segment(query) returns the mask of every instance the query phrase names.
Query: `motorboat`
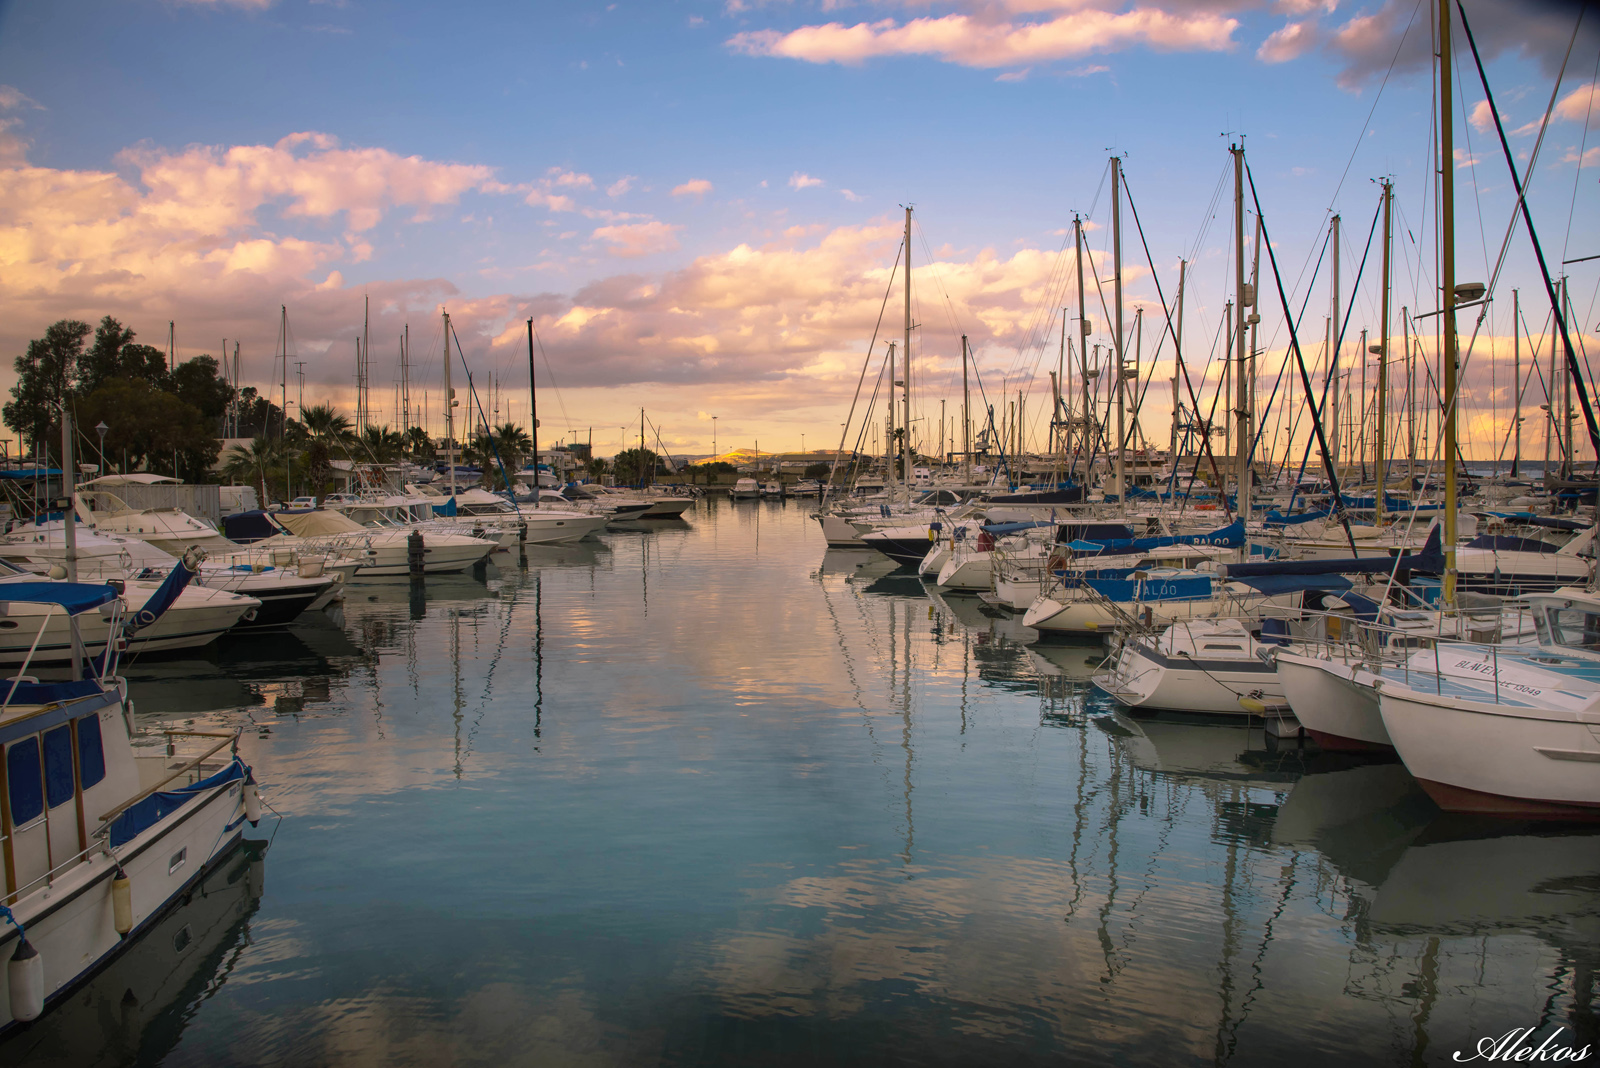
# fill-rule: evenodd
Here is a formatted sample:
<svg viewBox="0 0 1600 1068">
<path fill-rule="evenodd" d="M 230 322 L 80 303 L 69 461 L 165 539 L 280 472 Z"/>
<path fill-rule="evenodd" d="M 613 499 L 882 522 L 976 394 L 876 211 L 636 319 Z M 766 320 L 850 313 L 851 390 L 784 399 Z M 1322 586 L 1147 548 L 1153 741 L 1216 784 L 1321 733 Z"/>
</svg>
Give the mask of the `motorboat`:
<svg viewBox="0 0 1600 1068">
<path fill-rule="evenodd" d="M 265 551 L 310 552 L 335 552 L 359 560 L 356 575 L 363 578 L 410 574 L 409 551 L 410 530 L 362 527 L 339 513 L 327 511 L 270 513 L 254 511 L 224 517 L 224 528 L 230 539 Z M 468 535 L 422 531 L 423 571 L 429 574 L 461 572 L 487 560 L 498 544 Z"/>
<path fill-rule="evenodd" d="M 1403 762 L 1441 808 L 1450 811 L 1519 818 L 1600 820 L 1600 596 L 1584 590 L 1572 589 L 1526 596 L 1538 629 L 1538 647 L 1441 643 L 1413 655 L 1401 669 L 1386 667 L 1375 683 L 1384 728 Z"/>
<path fill-rule="evenodd" d="M 208 645 L 240 624 L 254 618 L 262 603 L 257 599 L 223 590 L 212 590 L 187 581 L 173 593 L 174 602 L 163 601 L 168 583 L 153 576 L 149 579 L 112 580 L 109 584 L 136 615 L 152 617 L 152 622 L 122 636 L 128 652 L 150 653 L 194 649 Z M 0 664 L 63 662 L 73 656 L 73 644 L 66 617 L 21 600 L 0 618 Z M 82 640 L 92 655 L 100 655 L 113 634 L 109 617 L 87 616 L 79 623 Z M 0 601 L 11 594 L 11 586 L 26 587 L 41 577 L 0 560 Z M 178 569 L 186 569 L 191 577 L 199 569 L 197 552 L 185 558 Z"/>
<path fill-rule="evenodd" d="M 1172 624 L 1158 635 L 1132 633 L 1123 638 L 1116 662 L 1109 672 L 1094 676 L 1092 683 L 1125 706 L 1143 711 L 1177 711 L 1232 715 L 1282 715 L 1287 706 L 1274 665 L 1262 654 L 1270 650 L 1239 619 L 1199 619 Z"/>
<path fill-rule="evenodd" d="M 761 487 L 757 480 L 750 478 L 739 478 L 729 491 L 730 498 L 734 500 L 743 500 L 758 499 L 761 495 Z"/>
<path fill-rule="evenodd" d="M 0 952 L 10 963 L 0 975 L 0 1037 L 16 1030 L 72 998 L 81 985 L 136 942 L 238 846 L 244 822 L 260 819 L 260 802 L 250 768 L 239 754 L 240 732 L 166 732 L 168 745 L 135 747 L 125 682 L 114 674 L 124 633 L 142 618 L 113 585 L 30 581 L 0 583 L 0 619 L 35 618 L 59 618 L 73 653 L 74 678 L 43 683 L 28 673 L 39 657 L 25 654 L 15 676 L 0 681 L 0 743 L 4 748 L 6 803 L 0 810 L 0 876 L 4 877 L 6 907 L 0 911 Z M 77 624 L 92 621 L 114 635 L 108 655 L 94 657 Z M 170 579 L 180 589 L 191 573 L 180 566 Z M 179 742 L 201 746 L 193 755 L 175 752 Z"/>
</svg>

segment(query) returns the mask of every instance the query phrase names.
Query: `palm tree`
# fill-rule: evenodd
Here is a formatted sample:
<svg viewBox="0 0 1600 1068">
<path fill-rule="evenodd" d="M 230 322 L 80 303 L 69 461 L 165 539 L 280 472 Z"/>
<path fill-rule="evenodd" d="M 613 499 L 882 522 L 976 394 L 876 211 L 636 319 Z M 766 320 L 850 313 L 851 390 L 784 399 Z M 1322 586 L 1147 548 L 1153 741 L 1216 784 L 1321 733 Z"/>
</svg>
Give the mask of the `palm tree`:
<svg viewBox="0 0 1600 1068">
<path fill-rule="evenodd" d="M 355 444 L 355 437 L 350 420 L 330 405 L 317 405 L 302 410 L 300 422 L 312 439 L 332 444 Z"/>
<path fill-rule="evenodd" d="M 434 444 L 425 429 L 419 426 L 412 426 L 406 430 L 403 436 L 405 452 L 414 458 L 431 459 L 434 453 Z"/>
<path fill-rule="evenodd" d="M 266 480 L 268 470 L 282 465 L 283 453 L 279 442 L 265 437 L 257 437 L 252 440 L 249 446 L 232 446 L 225 456 L 221 473 L 232 482 L 258 485 L 261 492 L 260 502 L 264 507 L 269 499 Z"/>
<path fill-rule="evenodd" d="M 392 430 L 386 425 L 380 426 L 368 425 L 364 429 L 360 442 L 362 448 L 373 462 L 384 464 L 390 463 L 399 458 L 404 449 L 404 440 L 398 432 Z"/>
<path fill-rule="evenodd" d="M 532 448 L 532 442 L 527 433 L 517 425 L 508 422 L 492 429 L 487 433 L 480 432 L 473 441 L 473 451 L 483 464 L 485 484 L 501 489 L 500 465 L 504 465 L 507 477 L 513 478 L 521 468 L 524 457 Z"/>
</svg>

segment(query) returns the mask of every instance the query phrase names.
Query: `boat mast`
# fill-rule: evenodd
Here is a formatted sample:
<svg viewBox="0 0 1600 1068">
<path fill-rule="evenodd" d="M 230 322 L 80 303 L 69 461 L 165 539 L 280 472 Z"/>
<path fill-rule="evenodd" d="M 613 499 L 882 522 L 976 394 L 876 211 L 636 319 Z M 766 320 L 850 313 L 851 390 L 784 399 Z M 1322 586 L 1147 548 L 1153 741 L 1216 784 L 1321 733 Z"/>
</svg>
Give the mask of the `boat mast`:
<svg viewBox="0 0 1600 1068">
<path fill-rule="evenodd" d="M 368 371 L 370 360 L 370 296 L 364 296 L 364 315 L 362 339 L 358 352 L 358 399 L 357 434 L 364 433 L 366 427 L 371 421 L 369 392 L 368 387 Z"/>
<path fill-rule="evenodd" d="M 902 461 L 908 504 L 911 497 L 912 473 L 911 417 L 910 413 L 911 349 L 911 295 L 912 273 L 911 248 L 911 222 L 912 208 L 908 205 L 905 209 L 905 236 L 906 268 L 904 290 L 904 345 L 902 359 L 904 378 L 902 384 L 903 409 L 902 430 Z"/>
<path fill-rule="evenodd" d="M 541 485 L 539 479 L 539 455 L 537 441 L 539 423 L 537 417 L 537 399 L 534 351 L 533 320 L 530 316 L 527 322 L 528 328 L 528 352 L 530 379 L 530 411 L 531 433 L 534 468 L 534 480 L 533 507 L 536 511 L 540 506 Z"/>
<path fill-rule="evenodd" d="M 288 339 L 286 305 L 280 305 L 281 318 L 280 333 L 282 339 L 281 395 L 280 439 L 286 438 L 287 418 L 287 343 Z"/>
<path fill-rule="evenodd" d="M 1254 305 L 1254 297 L 1245 276 L 1244 239 L 1243 172 L 1244 150 L 1241 136 L 1240 143 L 1230 146 L 1234 166 L 1235 188 L 1235 285 L 1238 313 L 1236 345 L 1237 359 L 1235 409 L 1236 509 L 1239 516 L 1247 521 L 1250 517 L 1250 404 L 1247 362 L 1246 309 Z"/>
<path fill-rule="evenodd" d="M 1178 437 L 1181 407 L 1179 387 L 1182 370 L 1181 343 L 1183 320 L 1184 292 L 1187 262 L 1180 259 L 1179 279 L 1175 300 L 1176 310 L 1174 330 L 1175 348 L 1174 370 L 1171 382 L 1173 411 L 1169 451 L 1169 459 L 1175 479 L 1178 469 Z"/>
<path fill-rule="evenodd" d="M 1387 364 L 1387 350 L 1389 342 L 1390 304 L 1392 281 L 1392 228 L 1391 224 L 1392 182 L 1386 178 L 1382 182 L 1384 236 L 1382 252 L 1382 279 L 1379 340 L 1376 350 L 1378 358 L 1374 463 L 1376 487 L 1375 498 L 1375 526 L 1381 527 L 1383 523 L 1386 487 L 1386 464 L 1385 441 L 1387 413 L 1386 398 L 1388 377 Z"/>
<path fill-rule="evenodd" d="M 1332 266 L 1331 277 L 1332 294 L 1331 303 L 1331 318 L 1328 330 L 1328 358 L 1324 389 L 1325 405 L 1331 405 L 1330 409 L 1323 411 L 1324 425 L 1328 430 L 1331 463 L 1337 471 L 1341 452 L 1339 390 L 1338 375 L 1340 351 L 1342 347 L 1340 307 L 1340 249 L 1341 215 L 1335 214 L 1331 221 Z"/>
<path fill-rule="evenodd" d="M 969 344 L 967 335 L 961 336 L 962 355 L 963 399 L 962 417 L 963 421 L 963 442 L 965 473 L 965 481 L 970 483 L 972 479 L 970 400 L 968 377 Z"/>
<path fill-rule="evenodd" d="M 1118 439 L 1115 466 L 1115 479 L 1120 511 L 1126 514 L 1125 407 L 1125 393 L 1123 373 L 1124 345 L 1120 225 L 1120 159 L 1114 155 L 1111 160 L 1112 174 L 1112 207 L 1114 262 L 1114 336 L 1116 375 L 1117 432 Z"/>
<path fill-rule="evenodd" d="M 1079 347 L 1082 387 L 1081 433 L 1078 451 L 1087 459 L 1091 454 L 1090 443 L 1092 409 L 1090 399 L 1090 384 L 1088 374 L 1088 354 L 1086 340 L 1092 332 L 1092 325 L 1086 313 L 1083 258 L 1084 254 L 1081 216 L 1074 214 L 1075 259 L 1077 279 L 1080 342 Z M 1088 485 L 1092 472 L 1084 471 L 1084 484 Z M 1076 457 L 1074 463 L 1074 476 L 1076 472 Z"/>
<path fill-rule="evenodd" d="M 896 418 L 894 393 L 895 371 L 895 342 L 891 340 L 888 344 L 887 365 L 891 387 L 888 393 L 888 414 L 886 432 L 886 453 L 889 502 L 893 503 L 898 482 L 895 473 L 896 444 L 895 439 Z"/>
<path fill-rule="evenodd" d="M 401 353 L 401 376 L 402 380 L 401 407 L 401 431 L 404 435 L 409 429 L 409 424 L 411 416 L 409 386 L 409 323 L 405 324 Z"/>
<path fill-rule="evenodd" d="M 453 410 L 456 405 L 454 390 L 451 385 L 451 363 L 449 353 L 450 319 L 447 312 L 442 312 L 444 343 L 443 349 L 444 365 L 443 384 L 444 384 L 446 415 L 446 453 L 449 470 L 449 486 L 451 500 L 455 498 L 457 489 L 456 478 L 456 457 Z"/>
<path fill-rule="evenodd" d="M 1521 391 L 1520 362 L 1520 326 L 1519 291 L 1513 288 L 1513 340 L 1514 362 L 1513 387 L 1514 399 L 1513 429 L 1515 440 L 1510 475 L 1513 479 L 1519 476 L 1521 435 L 1520 426 L 1522 419 L 1520 415 Z"/>
<path fill-rule="evenodd" d="M 1439 159 L 1440 188 L 1439 205 L 1439 226 L 1441 246 L 1440 276 L 1443 301 L 1441 373 L 1443 388 L 1443 417 L 1441 457 L 1444 463 L 1445 486 L 1443 547 L 1447 559 L 1442 594 L 1446 607 L 1454 606 L 1456 581 L 1457 500 L 1456 430 L 1458 342 L 1455 317 L 1455 254 L 1454 215 L 1453 96 L 1450 70 L 1452 51 L 1450 42 L 1451 22 L 1449 0 L 1437 0 L 1438 15 L 1439 127 L 1440 140 Z"/>
</svg>

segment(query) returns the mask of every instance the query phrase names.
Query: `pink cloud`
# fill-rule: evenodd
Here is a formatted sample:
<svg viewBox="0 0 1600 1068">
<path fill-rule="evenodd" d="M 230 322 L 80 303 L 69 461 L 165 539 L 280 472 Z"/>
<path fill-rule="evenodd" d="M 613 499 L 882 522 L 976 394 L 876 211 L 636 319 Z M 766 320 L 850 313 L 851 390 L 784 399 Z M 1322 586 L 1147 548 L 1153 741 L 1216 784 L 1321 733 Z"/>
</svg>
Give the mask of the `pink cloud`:
<svg viewBox="0 0 1600 1068">
<path fill-rule="evenodd" d="M 794 172 L 788 181 L 790 188 L 797 190 L 823 185 L 825 181 L 800 172 Z"/>
<path fill-rule="evenodd" d="M 591 237 L 606 243 L 611 254 L 618 257 L 629 258 L 638 257 L 675 250 L 680 247 L 675 235 L 682 227 L 658 221 L 651 222 L 603 226 L 593 231 Z"/>
<path fill-rule="evenodd" d="M 1257 59 L 1270 64 L 1282 63 L 1298 58 L 1316 44 L 1317 36 L 1314 24 L 1302 21 L 1289 23 L 1270 35 L 1257 50 Z"/>
<path fill-rule="evenodd" d="M 1210 12 L 1175 14 L 1146 6 L 1119 13 L 1091 7 L 1070 12 L 1047 21 L 1016 23 L 964 14 L 917 18 L 901 24 L 892 18 L 846 26 L 838 22 L 801 27 L 786 34 L 775 30 L 745 31 L 727 41 L 728 47 L 750 55 L 788 57 L 815 63 L 859 64 L 872 57 L 893 55 L 927 55 L 974 68 L 1020 66 L 1144 44 L 1162 50 L 1225 50 L 1233 46 L 1232 34 L 1239 22 Z"/>
<path fill-rule="evenodd" d="M 702 196 L 712 191 L 714 187 L 710 180 L 696 178 L 688 181 L 671 189 L 671 196 Z"/>
</svg>

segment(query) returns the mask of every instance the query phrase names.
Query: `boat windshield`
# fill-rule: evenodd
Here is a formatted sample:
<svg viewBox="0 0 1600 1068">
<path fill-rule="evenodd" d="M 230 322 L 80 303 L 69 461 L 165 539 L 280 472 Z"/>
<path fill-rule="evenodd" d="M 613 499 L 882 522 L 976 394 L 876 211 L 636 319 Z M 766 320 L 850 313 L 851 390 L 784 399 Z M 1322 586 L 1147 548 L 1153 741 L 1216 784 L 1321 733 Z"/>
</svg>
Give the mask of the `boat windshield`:
<svg viewBox="0 0 1600 1068">
<path fill-rule="evenodd" d="M 1535 619 L 1540 645 L 1570 650 L 1578 650 L 1600 655 L 1600 613 L 1593 610 L 1595 606 L 1572 605 L 1564 607 L 1558 604 L 1539 606 Z"/>
</svg>

